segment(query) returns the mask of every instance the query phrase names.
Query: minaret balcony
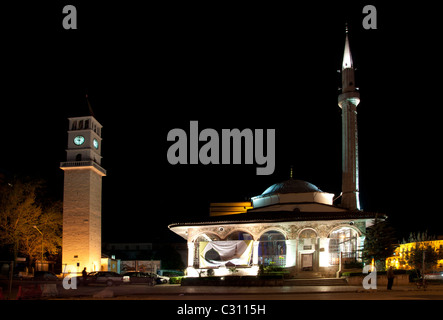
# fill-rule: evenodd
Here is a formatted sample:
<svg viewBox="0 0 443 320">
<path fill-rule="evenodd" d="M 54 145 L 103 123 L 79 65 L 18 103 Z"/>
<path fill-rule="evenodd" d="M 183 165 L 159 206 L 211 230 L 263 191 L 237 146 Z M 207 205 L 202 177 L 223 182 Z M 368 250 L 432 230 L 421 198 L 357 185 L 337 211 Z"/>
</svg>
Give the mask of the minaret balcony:
<svg viewBox="0 0 443 320">
<path fill-rule="evenodd" d="M 350 101 L 353 105 L 358 106 L 358 105 L 360 101 L 360 93 L 355 91 L 350 91 L 352 92 L 347 92 L 343 93 L 338 96 L 338 103 L 341 108 L 342 108 L 342 103 L 346 101 Z"/>
</svg>

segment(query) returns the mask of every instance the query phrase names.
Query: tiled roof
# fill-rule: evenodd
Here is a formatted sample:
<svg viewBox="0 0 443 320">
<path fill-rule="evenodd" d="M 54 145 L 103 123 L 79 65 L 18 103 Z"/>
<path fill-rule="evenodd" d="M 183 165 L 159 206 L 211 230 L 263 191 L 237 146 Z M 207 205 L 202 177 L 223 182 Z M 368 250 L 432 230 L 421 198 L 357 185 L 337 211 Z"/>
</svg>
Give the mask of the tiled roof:
<svg viewBox="0 0 443 320">
<path fill-rule="evenodd" d="M 384 214 L 360 211 L 330 212 L 321 212 L 279 211 L 270 211 L 264 212 L 249 213 L 209 217 L 204 220 L 198 220 L 170 224 L 169 228 L 184 226 L 211 225 L 218 224 L 256 223 L 282 222 L 299 221 L 331 220 L 346 220 L 369 219 L 373 219 L 377 216 L 381 218 L 385 218 Z"/>
</svg>

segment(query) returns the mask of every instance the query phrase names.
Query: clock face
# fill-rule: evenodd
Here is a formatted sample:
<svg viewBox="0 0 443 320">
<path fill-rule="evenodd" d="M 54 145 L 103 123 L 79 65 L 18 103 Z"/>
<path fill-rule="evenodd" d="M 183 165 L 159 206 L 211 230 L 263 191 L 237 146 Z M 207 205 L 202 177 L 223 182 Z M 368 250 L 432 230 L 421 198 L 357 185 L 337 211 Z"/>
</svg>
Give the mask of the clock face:
<svg viewBox="0 0 443 320">
<path fill-rule="evenodd" d="M 98 141 L 95 139 L 93 139 L 93 145 L 97 150 L 99 146 L 99 145 Z"/>
<path fill-rule="evenodd" d="M 84 143 L 85 139 L 83 136 L 79 135 L 78 137 L 77 135 L 74 139 L 74 143 L 77 145 L 82 145 Z"/>
</svg>

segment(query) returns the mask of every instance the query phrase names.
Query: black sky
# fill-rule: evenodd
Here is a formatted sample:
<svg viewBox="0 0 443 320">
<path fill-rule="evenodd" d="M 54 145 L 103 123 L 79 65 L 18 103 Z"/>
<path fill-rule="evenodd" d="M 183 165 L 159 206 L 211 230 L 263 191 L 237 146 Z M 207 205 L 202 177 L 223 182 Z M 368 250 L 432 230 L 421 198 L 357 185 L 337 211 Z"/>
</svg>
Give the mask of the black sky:
<svg viewBox="0 0 443 320">
<path fill-rule="evenodd" d="M 340 194 L 341 185 L 341 111 L 337 104 L 341 61 L 343 53 L 345 21 L 350 24 L 350 42 L 361 100 L 358 110 L 361 202 L 364 210 L 385 213 L 401 235 L 427 229 L 430 233 L 443 234 L 443 215 L 439 204 L 441 172 L 439 104 L 441 60 L 440 33 L 436 7 L 387 5 L 376 2 L 378 29 L 366 31 L 362 26 L 364 3 L 295 6 L 247 5 L 166 5 L 162 7 L 137 6 L 124 3 L 103 5 L 75 4 L 78 12 L 78 30 L 62 29 L 62 4 L 50 4 L 8 10 L 8 32 L 4 39 L 5 57 L 3 61 L 3 95 L 0 120 L 2 141 L 0 170 L 10 173 L 45 177 L 55 197 L 62 198 L 63 176 L 58 164 L 65 159 L 67 117 L 86 115 L 88 110 L 84 97 L 87 92 L 97 119 L 103 126 L 102 164 L 109 174 L 103 181 L 103 241 L 177 241 L 166 227 L 170 223 L 208 217 L 210 202 L 239 201 L 260 194 L 273 183 L 288 179 L 290 165 L 294 166 L 295 178 L 311 182 L 324 191 Z M 276 169 L 272 176 L 255 175 L 256 165 L 170 165 L 165 156 L 171 143 L 166 140 L 167 133 L 175 127 L 188 131 L 190 120 L 198 120 L 200 129 L 276 129 Z"/>
</svg>

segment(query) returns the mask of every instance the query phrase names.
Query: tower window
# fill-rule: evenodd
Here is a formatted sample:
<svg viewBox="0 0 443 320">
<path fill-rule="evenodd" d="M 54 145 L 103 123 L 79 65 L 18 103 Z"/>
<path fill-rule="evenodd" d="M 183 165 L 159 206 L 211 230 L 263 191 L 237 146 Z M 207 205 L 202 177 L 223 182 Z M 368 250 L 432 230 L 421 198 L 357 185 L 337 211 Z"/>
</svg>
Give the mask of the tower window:
<svg viewBox="0 0 443 320">
<path fill-rule="evenodd" d="M 76 160 L 74 161 L 82 161 L 82 155 L 81 154 L 77 154 L 76 156 Z"/>
<path fill-rule="evenodd" d="M 85 120 L 85 129 L 88 129 L 89 127 L 89 120 Z"/>
</svg>

